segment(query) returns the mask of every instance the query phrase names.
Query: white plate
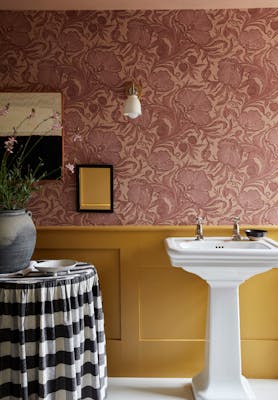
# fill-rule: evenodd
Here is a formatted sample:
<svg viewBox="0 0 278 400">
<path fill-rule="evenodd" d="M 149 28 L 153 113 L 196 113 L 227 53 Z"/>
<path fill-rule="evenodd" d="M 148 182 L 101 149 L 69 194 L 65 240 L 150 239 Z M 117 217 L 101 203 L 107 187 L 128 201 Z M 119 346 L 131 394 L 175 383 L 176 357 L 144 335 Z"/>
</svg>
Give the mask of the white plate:
<svg viewBox="0 0 278 400">
<path fill-rule="evenodd" d="M 35 264 L 35 268 L 40 271 L 43 272 L 51 273 L 56 274 L 59 272 L 67 272 L 71 270 L 77 263 L 77 261 L 68 259 L 62 259 L 60 260 L 48 260 L 38 263 Z"/>
</svg>

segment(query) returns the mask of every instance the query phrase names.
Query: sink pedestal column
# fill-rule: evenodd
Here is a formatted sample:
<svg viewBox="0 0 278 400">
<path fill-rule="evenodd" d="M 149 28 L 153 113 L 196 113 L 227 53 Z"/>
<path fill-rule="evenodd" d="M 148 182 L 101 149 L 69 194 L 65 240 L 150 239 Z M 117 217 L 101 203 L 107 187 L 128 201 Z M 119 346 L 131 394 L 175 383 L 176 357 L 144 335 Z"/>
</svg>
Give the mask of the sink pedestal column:
<svg viewBox="0 0 278 400">
<path fill-rule="evenodd" d="M 204 370 L 193 378 L 192 382 L 193 392 L 196 400 L 255 400 L 255 397 L 246 378 L 242 376 L 241 371 L 240 323 L 239 312 L 239 302 L 238 289 L 243 280 L 222 280 L 218 278 L 214 280 L 206 279 L 210 287 L 209 294 L 209 299 L 207 315 L 207 336 L 205 360 L 205 366 Z"/>
</svg>

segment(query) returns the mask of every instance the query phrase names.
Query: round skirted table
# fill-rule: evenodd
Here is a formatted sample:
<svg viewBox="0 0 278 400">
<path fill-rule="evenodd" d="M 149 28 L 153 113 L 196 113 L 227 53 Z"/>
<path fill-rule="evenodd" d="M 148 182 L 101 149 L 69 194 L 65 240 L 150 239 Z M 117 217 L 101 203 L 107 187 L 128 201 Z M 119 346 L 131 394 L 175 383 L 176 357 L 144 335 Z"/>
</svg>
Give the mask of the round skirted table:
<svg viewBox="0 0 278 400">
<path fill-rule="evenodd" d="M 84 400 L 88 399 L 101 400 L 105 399 L 107 384 L 107 377 L 104 324 L 101 296 L 97 271 L 93 266 L 89 266 L 84 269 L 74 269 L 65 274 L 54 276 L 41 276 L 31 273 L 24 277 L 0 278 L 0 399 L 11 400 L 15 399 L 28 400 Z"/>
</svg>

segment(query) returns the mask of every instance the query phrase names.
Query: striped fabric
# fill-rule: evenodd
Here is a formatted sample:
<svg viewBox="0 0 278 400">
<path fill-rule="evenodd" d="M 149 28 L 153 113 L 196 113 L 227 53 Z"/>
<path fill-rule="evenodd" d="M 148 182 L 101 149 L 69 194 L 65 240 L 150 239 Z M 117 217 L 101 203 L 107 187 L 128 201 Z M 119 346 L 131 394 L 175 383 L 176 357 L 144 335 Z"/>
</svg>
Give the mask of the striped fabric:
<svg viewBox="0 0 278 400">
<path fill-rule="evenodd" d="M 106 394 L 107 382 L 104 322 L 101 297 L 97 273 L 95 269 L 90 267 L 89 269 L 66 275 L 42 280 L 14 279 L 4 282 L 0 280 L 0 399 L 11 400 L 15 399 L 32 400 L 83 400 L 88 399 L 103 400 Z"/>
</svg>

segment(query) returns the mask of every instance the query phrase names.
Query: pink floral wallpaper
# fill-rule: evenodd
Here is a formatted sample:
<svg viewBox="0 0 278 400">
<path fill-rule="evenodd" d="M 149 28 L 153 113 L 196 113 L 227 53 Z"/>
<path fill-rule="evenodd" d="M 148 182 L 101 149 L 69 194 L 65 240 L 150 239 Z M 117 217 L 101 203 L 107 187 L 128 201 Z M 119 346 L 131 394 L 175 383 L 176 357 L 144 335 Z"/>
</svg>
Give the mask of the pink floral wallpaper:
<svg viewBox="0 0 278 400">
<path fill-rule="evenodd" d="M 202 215 L 208 224 L 230 224 L 233 216 L 240 216 L 243 224 L 278 224 L 278 9 L 247 10 L 172 11 L 62 12 L 0 12 L 0 89 L 8 91 L 58 91 L 64 94 L 64 163 L 108 163 L 114 165 L 114 214 L 76 213 L 76 195 L 75 176 L 65 168 L 63 181 L 48 182 L 30 203 L 36 225 L 88 225 L 163 224 L 184 225 L 193 223 L 196 215 Z M 125 83 L 133 78 L 142 85 L 142 116 L 134 120 L 127 120 L 122 114 L 125 97 Z"/>
</svg>

